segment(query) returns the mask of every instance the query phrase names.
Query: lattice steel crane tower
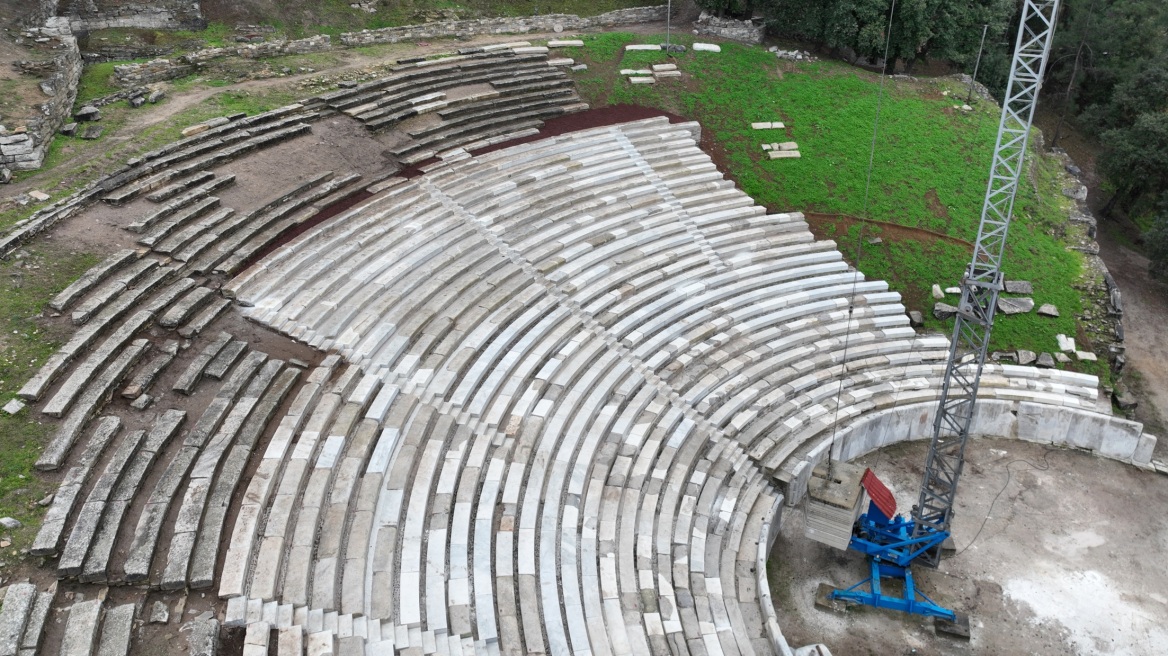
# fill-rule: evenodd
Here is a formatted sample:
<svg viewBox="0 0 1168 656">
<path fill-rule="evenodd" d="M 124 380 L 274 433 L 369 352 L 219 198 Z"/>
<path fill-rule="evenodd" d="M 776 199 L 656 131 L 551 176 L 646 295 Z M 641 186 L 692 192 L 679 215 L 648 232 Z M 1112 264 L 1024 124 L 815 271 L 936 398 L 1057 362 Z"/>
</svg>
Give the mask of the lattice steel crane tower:
<svg viewBox="0 0 1168 656">
<path fill-rule="evenodd" d="M 895 514 L 895 500 L 871 472 L 864 472 L 862 483 L 872 499 L 868 511 L 856 520 L 848 548 L 867 554 L 871 570 L 869 578 L 845 590 L 822 586 L 820 596 L 932 616 L 957 625 L 943 627 L 961 633 L 960 618 L 954 611 L 941 607 L 914 588 L 911 566 L 916 561 L 935 568 L 940 561 L 942 544 L 949 535 L 957 486 L 962 470 L 980 380 L 990 340 L 999 292 L 1003 289 L 1002 260 L 1017 189 L 1021 178 L 1025 151 L 1058 14 L 1060 0 L 1025 0 L 997 135 L 997 140 L 972 260 L 961 282 L 961 294 L 942 389 L 918 500 L 909 520 Z M 902 580 L 904 594 L 898 597 L 882 592 L 881 578 Z M 857 487 L 856 508 L 860 498 Z"/>
</svg>

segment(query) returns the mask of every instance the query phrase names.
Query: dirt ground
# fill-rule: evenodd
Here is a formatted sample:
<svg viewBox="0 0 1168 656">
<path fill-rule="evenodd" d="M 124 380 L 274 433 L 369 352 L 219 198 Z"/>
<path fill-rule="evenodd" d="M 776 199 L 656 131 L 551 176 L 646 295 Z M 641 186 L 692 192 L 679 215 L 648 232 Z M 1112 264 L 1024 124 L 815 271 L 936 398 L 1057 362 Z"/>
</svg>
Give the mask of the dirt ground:
<svg viewBox="0 0 1168 656">
<path fill-rule="evenodd" d="M 1168 504 L 1168 478 L 1082 452 L 1011 440 L 971 441 L 959 491 L 953 535 L 958 555 L 944 559 L 939 569 L 915 569 L 918 586 L 939 603 L 969 615 L 972 635 L 968 643 L 934 635 L 931 620 L 862 607 L 839 614 L 813 607 L 818 583 L 847 587 L 864 578 L 867 566 L 860 554 L 836 550 L 803 537 L 802 508 L 786 509 L 782 530 L 770 557 L 771 586 L 784 635 L 793 646 L 822 641 L 835 656 L 913 654 L 1086 654 L 1161 655 L 1168 646 L 1168 575 L 1162 557 L 1168 547 L 1168 527 L 1160 514 L 1148 515 L 1144 510 Z M 899 511 L 906 514 L 915 502 L 928 443 L 898 444 L 855 461 L 872 468 L 897 496 Z"/>
</svg>

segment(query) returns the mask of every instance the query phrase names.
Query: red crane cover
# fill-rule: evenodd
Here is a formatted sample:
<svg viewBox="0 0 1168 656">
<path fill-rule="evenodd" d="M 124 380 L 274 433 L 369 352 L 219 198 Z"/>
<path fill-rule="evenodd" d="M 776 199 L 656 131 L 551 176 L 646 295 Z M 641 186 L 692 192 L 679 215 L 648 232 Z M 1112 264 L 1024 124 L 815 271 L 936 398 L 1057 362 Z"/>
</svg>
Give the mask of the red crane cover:
<svg viewBox="0 0 1168 656">
<path fill-rule="evenodd" d="M 895 517 L 897 508 L 896 500 L 891 492 L 875 474 L 871 469 L 867 469 L 861 479 L 861 484 L 867 492 L 872 501 L 881 512 L 889 519 Z"/>
</svg>

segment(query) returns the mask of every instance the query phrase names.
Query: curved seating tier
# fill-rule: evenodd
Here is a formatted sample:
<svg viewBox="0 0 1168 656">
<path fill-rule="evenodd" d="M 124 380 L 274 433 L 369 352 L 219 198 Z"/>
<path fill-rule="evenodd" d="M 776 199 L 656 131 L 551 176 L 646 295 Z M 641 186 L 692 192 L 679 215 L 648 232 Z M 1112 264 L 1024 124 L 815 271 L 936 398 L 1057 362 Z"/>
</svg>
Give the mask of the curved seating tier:
<svg viewBox="0 0 1168 656">
<path fill-rule="evenodd" d="M 371 130 L 378 131 L 402 127 L 407 140 L 388 151 L 405 165 L 415 164 L 452 150 L 493 139 L 507 139 L 540 127 L 545 119 L 589 108 L 577 96 L 572 79 L 549 62 L 546 47 L 534 52 L 519 46 L 410 62 L 397 66 L 390 76 L 304 101 L 309 107 L 342 112 L 359 120 Z"/>
<path fill-rule="evenodd" d="M 261 460 L 233 529 L 219 594 L 228 600 L 227 620 L 258 636 L 279 628 L 278 653 L 398 653 L 771 653 L 777 641 L 759 556 L 771 544 L 775 509 L 803 494 L 793 465 L 815 458 L 825 435 L 869 413 L 935 399 L 948 345 L 945 338 L 916 335 L 897 294 L 851 269 L 831 242 L 815 242 L 800 214 L 768 214 L 726 180 L 697 146 L 699 126 L 652 119 L 562 135 L 436 166 L 424 175 L 382 187 L 373 197 L 282 246 L 224 287 L 251 319 L 347 360 L 316 369 Z M 1094 377 L 1020 367 L 989 367 L 980 392 L 988 399 L 1096 412 Z M 389 84 L 336 97 L 369 104 Z"/>
</svg>

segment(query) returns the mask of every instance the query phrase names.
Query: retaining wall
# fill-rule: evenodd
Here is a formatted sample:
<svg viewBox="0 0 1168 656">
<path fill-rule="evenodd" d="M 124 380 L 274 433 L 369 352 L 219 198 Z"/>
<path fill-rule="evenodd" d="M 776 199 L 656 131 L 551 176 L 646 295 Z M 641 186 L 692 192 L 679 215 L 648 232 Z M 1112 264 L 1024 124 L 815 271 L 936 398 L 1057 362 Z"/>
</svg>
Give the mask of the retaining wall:
<svg viewBox="0 0 1168 656">
<path fill-rule="evenodd" d="M 183 28 L 200 28 L 205 26 L 198 0 L 155 0 L 151 2 L 118 0 L 62 0 L 57 10 L 60 15 L 68 16 L 73 31 L 118 28 L 168 29 Z"/>
<path fill-rule="evenodd" d="M 971 437 L 1001 437 L 1088 450 L 1102 456 L 1147 468 L 1158 438 L 1143 432 L 1143 424 L 1100 413 L 1022 401 L 980 400 L 976 404 L 971 429 Z M 804 497 L 812 469 L 827 457 L 829 447 L 834 460 L 849 461 L 875 450 L 906 440 L 931 439 L 937 403 L 933 401 L 899 406 L 864 415 L 839 431 L 833 441 L 830 434 L 817 438 L 819 443 L 797 464 L 790 468 L 792 479 L 787 482 L 787 503 L 794 506 Z"/>
<path fill-rule="evenodd" d="M 493 34 L 572 31 L 629 24 L 664 21 L 666 17 L 666 5 L 618 10 L 587 18 L 566 14 L 551 14 L 539 16 L 477 19 L 445 21 L 409 26 L 393 27 L 342 34 L 340 38 L 343 45 L 354 46 L 397 42 L 414 39 L 452 37 L 466 37 L 485 34 Z"/>
<path fill-rule="evenodd" d="M 15 170 L 32 170 L 40 167 L 54 135 L 70 117 L 83 67 L 81 55 L 75 38 L 70 31 L 69 23 L 66 19 L 50 18 L 44 27 L 34 29 L 39 35 L 56 39 L 61 45 L 61 53 L 53 61 L 52 73 L 41 83 L 41 89 L 50 97 L 41 106 L 41 113 L 26 123 L 27 133 L 0 137 L 0 165 Z"/>
<path fill-rule="evenodd" d="M 138 86 L 183 77 L 192 73 L 198 66 L 219 58 L 235 56 L 253 59 L 302 54 L 332 50 L 331 38 L 327 35 L 318 35 L 313 37 L 290 41 L 277 41 L 231 47 L 205 49 L 186 54 L 173 59 L 157 59 L 143 63 L 114 66 L 114 84 L 123 87 Z"/>
</svg>

